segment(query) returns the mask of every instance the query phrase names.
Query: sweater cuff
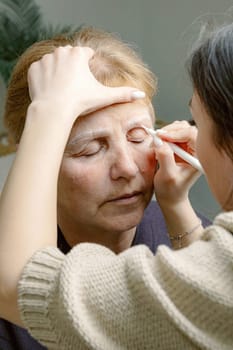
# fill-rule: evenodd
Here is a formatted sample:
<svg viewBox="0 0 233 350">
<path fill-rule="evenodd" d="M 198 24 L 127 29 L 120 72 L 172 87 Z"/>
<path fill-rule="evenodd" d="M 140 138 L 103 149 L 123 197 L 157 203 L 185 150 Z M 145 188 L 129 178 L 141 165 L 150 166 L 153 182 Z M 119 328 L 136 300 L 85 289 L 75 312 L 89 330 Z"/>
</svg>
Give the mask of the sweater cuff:
<svg viewBox="0 0 233 350">
<path fill-rule="evenodd" d="M 51 305 L 51 301 L 52 297 L 56 291 L 58 281 L 60 273 L 60 268 L 65 256 L 58 248 L 52 247 L 48 247 L 36 252 L 31 258 L 24 268 L 18 286 L 18 305 L 22 322 L 34 338 L 47 345 L 49 341 L 50 346 L 56 342 L 56 335 L 48 317 L 49 312 L 47 311 L 52 307 L 56 307 L 56 305 Z"/>
</svg>

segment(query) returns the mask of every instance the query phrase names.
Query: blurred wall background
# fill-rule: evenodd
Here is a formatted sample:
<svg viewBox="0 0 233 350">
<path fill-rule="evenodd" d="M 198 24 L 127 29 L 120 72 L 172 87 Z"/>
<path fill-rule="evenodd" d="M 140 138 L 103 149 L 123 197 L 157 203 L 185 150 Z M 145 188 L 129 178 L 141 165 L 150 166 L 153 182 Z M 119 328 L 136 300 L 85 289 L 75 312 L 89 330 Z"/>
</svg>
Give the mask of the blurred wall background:
<svg viewBox="0 0 233 350">
<path fill-rule="evenodd" d="M 212 14 L 221 17 L 233 4 L 231 0 L 147 0 L 141 1 L 135 0 L 35 0 L 41 8 L 45 22 L 56 24 L 92 25 L 118 34 L 126 41 L 134 44 L 144 59 L 159 78 L 159 90 L 154 102 L 158 118 L 167 121 L 172 121 L 178 119 L 189 119 L 190 115 L 188 107 L 188 103 L 192 92 L 185 70 L 184 66 L 188 51 L 197 34 L 197 27 L 194 23 L 197 19 L 207 14 Z M 219 209 L 208 189 L 203 175 L 192 190 L 191 195 L 194 206 L 200 211 L 209 217 L 213 217 Z M 0 110 L 1 116 L 3 110 L 5 91 L 2 81 L 0 81 Z M 7 173 L 7 166 L 5 161 L 4 168 L 3 174 Z M 2 118 L 0 118 L 0 130 L 3 130 Z"/>
</svg>

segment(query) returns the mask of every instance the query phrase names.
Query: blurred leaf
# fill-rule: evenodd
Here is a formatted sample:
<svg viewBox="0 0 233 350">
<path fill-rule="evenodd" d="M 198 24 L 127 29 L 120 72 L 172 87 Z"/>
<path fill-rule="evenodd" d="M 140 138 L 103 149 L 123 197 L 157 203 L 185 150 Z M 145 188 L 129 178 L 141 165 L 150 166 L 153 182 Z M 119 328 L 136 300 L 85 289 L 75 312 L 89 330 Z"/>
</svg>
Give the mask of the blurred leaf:
<svg viewBox="0 0 233 350">
<path fill-rule="evenodd" d="M 42 19 L 42 15 L 39 7 L 34 0 L 0 0 L 0 73 L 6 85 L 7 85 L 13 68 L 19 56 L 30 46 L 37 41 L 51 38 L 55 35 L 69 32 L 73 32 L 80 29 L 80 27 L 74 27 L 69 25 L 63 26 L 55 26 L 49 25 L 45 26 Z"/>
<path fill-rule="evenodd" d="M 16 63 L 17 59 L 11 61 L 7 61 L 0 59 L 0 73 L 5 83 L 6 82 L 7 82 L 10 76 L 11 72 L 13 68 Z"/>
</svg>

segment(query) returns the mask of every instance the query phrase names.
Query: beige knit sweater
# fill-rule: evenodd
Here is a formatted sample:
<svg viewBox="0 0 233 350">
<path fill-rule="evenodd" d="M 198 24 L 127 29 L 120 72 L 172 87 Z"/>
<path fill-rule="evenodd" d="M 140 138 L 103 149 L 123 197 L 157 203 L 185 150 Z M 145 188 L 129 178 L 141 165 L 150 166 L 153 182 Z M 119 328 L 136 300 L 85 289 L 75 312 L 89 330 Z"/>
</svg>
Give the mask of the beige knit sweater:
<svg viewBox="0 0 233 350">
<path fill-rule="evenodd" d="M 25 268 L 19 286 L 19 303 L 22 319 L 32 335 L 50 349 L 103 349 L 107 350 L 124 349 L 162 349 L 171 350 L 205 349 L 218 350 L 233 349 L 233 211 L 219 215 L 215 220 L 214 225 L 205 230 L 201 240 L 180 251 L 173 251 L 162 245 L 154 257 L 145 246 L 137 246 L 126 251 L 117 256 L 109 250 L 101 246 L 88 244 L 77 245 L 66 257 L 57 248 L 48 248 L 36 253 Z"/>
</svg>

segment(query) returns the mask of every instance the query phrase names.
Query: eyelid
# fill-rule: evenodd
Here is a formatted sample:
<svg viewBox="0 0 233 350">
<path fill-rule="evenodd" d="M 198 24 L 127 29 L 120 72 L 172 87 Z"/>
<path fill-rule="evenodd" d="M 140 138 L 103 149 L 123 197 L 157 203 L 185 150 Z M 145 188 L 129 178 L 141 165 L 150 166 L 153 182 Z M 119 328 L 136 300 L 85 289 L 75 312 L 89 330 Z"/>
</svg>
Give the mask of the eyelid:
<svg viewBox="0 0 233 350">
<path fill-rule="evenodd" d="M 138 126 L 134 126 L 134 127 L 129 129 L 127 133 L 128 134 L 135 132 L 138 133 L 144 134 L 146 135 L 147 134 L 144 128 L 140 125 Z"/>
<path fill-rule="evenodd" d="M 76 143 L 72 143 L 68 144 L 66 148 L 64 153 L 69 154 L 79 153 L 83 151 L 84 149 L 88 144 L 88 142 L 85 142 L 81 144 Z"/>
<path fill-rule="evenodd" d="M 65 152 L 65 153 L 70 155 L 73 156 L 80 156 L 80 158 L 83 154 L 83 156 L 88 155 L 88 153 L 92 154 L 97 153 L 102 146 L 102 142 L 98 140 L 92 140 L 88 142 L 86 142 L 83 144 L 78 145 L 76 144 L 68 145 L 71 146 L 67 148 Z M 95 150 L 94 151 L 90 150 L 92 149 L 95 148 Z"/>
<path fill-rule="evenodd" d="M 147 134 L 144 129 L 140 126 L 136 126 L 128 131 L 127 135 L 127 139 L 132 142 L 142 142 L 146 139 L 147 135 Z"/>
</svg>

